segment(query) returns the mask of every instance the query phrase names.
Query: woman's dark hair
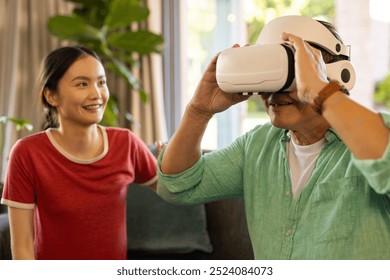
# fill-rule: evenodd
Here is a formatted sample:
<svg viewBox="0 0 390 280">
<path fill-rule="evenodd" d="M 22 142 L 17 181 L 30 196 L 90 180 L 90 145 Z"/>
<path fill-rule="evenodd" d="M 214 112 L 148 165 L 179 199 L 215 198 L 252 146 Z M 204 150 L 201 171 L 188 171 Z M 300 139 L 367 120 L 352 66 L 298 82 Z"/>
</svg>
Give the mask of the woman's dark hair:
<svg viewBox="0 0 390 280">
<path fill-rule="evenodd" d="M 91 56 L 100 61 L 100 59 L 94 51 L 84 46 L 65 46 L 57 49 L 48 54 L 44 59 L 41 65 L 38 88 L 38 91 L 41 104 L 44 108 L 45 122 L 42 127 L 45 131 L 48 128 L 55 128 L 59 127 L 57 112 L 56 108 L 49 104 L 44 93 L 46 89 L 48 89 L 53 92 L 57 91 L 59 81 L 74 62 L 84 57 Z"/>
</svg>

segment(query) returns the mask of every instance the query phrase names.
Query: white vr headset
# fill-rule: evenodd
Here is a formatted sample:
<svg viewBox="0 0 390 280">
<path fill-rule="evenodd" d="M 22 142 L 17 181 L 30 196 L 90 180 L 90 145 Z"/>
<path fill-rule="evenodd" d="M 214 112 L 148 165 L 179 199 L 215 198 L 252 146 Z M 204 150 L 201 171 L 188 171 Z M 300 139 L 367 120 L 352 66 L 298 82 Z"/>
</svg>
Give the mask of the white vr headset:
<svg viewBox="0 0 390 280">
<path fill-rule="evenodd" d="M 294 56 L 294 51 L 292 47 L 284 42 L 281 38 L 282 32 L 292 33 L 302 38 L 307 42 L 319 46 L 335 56 L 341 55 L 345 56 L 348 60 L 341 60 L 326 64 L 326 70 L 328 78 L 339 82 L 348 90 L 352 89 L 355 83 L 356 77 L 356 73 L 354 68 L 350 61 L 350 47 L 343 44 L 323 25 L 317 21 L 303 16 L 283 16 L 275 19 L 271 21 L 263 28 L 255 45 L 245 47 L 228 49 L 221 52 L 218 58 L 216 68 L 216 78 L 219 86 L 223 91 L 231 93 L 252 94 L 257 94 L 263 92 L 270 92 L 289 91 L 295 89 Z"/>
</svg>

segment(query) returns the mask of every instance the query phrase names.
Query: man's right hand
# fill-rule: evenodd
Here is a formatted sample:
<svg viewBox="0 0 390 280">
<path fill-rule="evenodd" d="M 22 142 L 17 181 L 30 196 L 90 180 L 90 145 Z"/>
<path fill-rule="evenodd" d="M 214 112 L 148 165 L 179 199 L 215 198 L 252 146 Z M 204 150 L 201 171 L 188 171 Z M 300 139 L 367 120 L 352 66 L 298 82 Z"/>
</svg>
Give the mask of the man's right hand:
<svg viewBox="0 0 390 280">
<path fill-rule="evenodd" d="M 191 107 L 194 111 L 207 116 L 210 118 L 216 113 L 224 111 L 233 105 L 246 100 L 250 97 L 248 96 L 243 96 L 238 94 L 228 93 L 225 92 L 220 89 L 216 80 L 216 66 L 218 58 L 219 52 L 211 61 L 203 75 L 202 79 L 200 81 L 193 97 L 187 107 Z M 240 47 L 237 43 L 232 48 Z"/>
</svg>

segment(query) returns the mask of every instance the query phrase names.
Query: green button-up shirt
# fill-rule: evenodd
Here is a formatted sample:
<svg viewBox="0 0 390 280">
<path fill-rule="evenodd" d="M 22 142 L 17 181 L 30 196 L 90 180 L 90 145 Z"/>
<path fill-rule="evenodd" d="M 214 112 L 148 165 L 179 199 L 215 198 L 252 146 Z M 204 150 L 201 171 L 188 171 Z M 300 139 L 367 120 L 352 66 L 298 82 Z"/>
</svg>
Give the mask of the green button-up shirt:
<svg viewBox="0 0 390 280">
<path fill-rule="evenodd" d="M 249 233 L 256 259 L 390 259 L 390 143 L 382 158 L 378 160 L 359 160 L 355 159 L 335 132 L 331 128 L 325 135 L 327 143 L 322 149 L 310 178 L 295 200 L 293 196 L 286 150 L 286 142 L 291 140 L 285 130 L 277 128 L 268 123 L 255 128 L 238 139 L 227 148 L 204 155 L 195 165 L 180 174 L 172 175 L 163 175 L 159 169 L 160 178 L 158 192 L 166 200 L 187 204 L 195 204 L 224 199 L 243 197 L 244 199 Z M 386 124 L 390 127 L 390 116 L 383 115 Z"/>
</svg>

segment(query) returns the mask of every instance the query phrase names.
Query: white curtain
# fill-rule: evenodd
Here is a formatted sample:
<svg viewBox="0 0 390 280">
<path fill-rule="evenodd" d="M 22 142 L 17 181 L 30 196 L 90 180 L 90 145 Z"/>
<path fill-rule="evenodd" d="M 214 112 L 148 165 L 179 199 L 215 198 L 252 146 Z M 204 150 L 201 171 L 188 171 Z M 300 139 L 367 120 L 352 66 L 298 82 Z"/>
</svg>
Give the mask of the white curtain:
<svg viewBox="0 0 390 280">
<path fill-rule="evenodd" d="M 36 77 L 40 62 L 45 55 L 51 50 L 60 46 L 60 42 L 49 34 L 46 27 L 46 21 L 51 16 L 58 13 L 67 13 L 71 10 L 71 6 L 68 2 L 52 0 L 0 0 L 0 54 L 1 59 L 0 68 L 0 116 L 5 116 L 20 118 L 29 120 L 34 126 L 34 131 L 40 130 L 41 118 L 39 104 L 36 92 Z M 15 143 L 16 139 L 26 135 L 29 131 L 16 132 L 13 124 L 8 124 L 5 129 L 3 152 L 2 152 L 0 164 L 1 176 L 1 182 L 4 177 L 7 158 L 11 147 Z"/>
<path fill-rule="evenodd" d="M 8 154 L 12 146 L 17 139 L 30 133 L 40 131 L 42 122 L 42 116 L 36 89 L 36 79 L 41 60 L 52 50 L 64 44 L 58 40 L 48 32 L 46 25 L 49 18 L 55 14 L 70 14 L 73 7 L 71 2 L 63 0 L 0 0 L 0 56 L 1 60 L 0 67 L 0 116 L 6 116 L 26 119 L 32 123 L 35 129 L 31 132 L 25 131 L 17 133 L 13 124 L 8 124 L 5 129 L 5 133 L 3 150 L 0 156 L 0 182 L 4 179 Z M 137 74 L 142 79 L 142 83 L 145 89 L 150 95 L 149 102 L 145 104 L 141 102 L 136 94 L 131 94 L 131 90 L 117 77 L 110 76 L 108 83 L 111 91 L 118 94 L 120 108 L 125 112 L 129 112 L 136 121 L 127 124 L 123 117 L 119 126 L 130 128 L 148 144 L 152 143 L 156 140 L 167 140 L 167 136 L 163 106 L 162 61 L 160 55 L 154 54 L 142 59 L 141 66 Z M 150 15 L 146 24 L 151 31 L 161 34 L 161 0 L 153 0 L 150 6 Z"/>
</svg>

